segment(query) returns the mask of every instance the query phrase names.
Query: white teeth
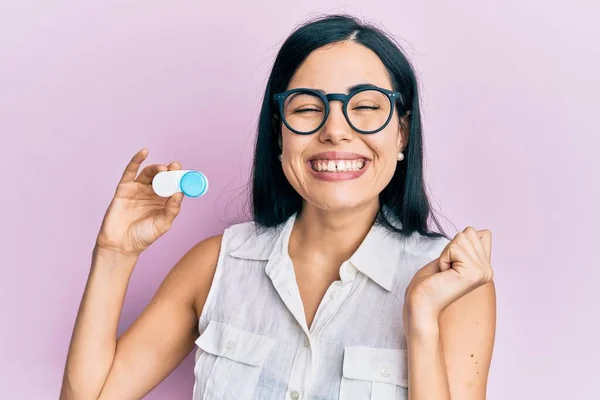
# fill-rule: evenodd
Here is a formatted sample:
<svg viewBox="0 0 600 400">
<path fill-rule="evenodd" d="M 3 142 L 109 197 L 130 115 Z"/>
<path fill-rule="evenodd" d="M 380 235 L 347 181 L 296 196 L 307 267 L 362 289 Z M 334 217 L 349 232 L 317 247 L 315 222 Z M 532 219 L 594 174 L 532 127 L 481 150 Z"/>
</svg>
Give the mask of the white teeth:
<svg viewBox="0 0 600 400">
<path fill-rule="evenodd" d="M 313 160 L 310 164 L 314 171 L 322 172 L 320 171 L 334 172 L 357 171 L 363 168 L 365 163 L 363 159 L 355 160 Z"/>
</svg>

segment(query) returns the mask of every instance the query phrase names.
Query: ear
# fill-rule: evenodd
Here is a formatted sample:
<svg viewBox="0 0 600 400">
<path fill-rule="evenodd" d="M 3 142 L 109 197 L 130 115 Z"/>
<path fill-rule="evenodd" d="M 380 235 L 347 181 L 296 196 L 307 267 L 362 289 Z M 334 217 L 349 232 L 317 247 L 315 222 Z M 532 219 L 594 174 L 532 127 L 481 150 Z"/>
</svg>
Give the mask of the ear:
<svg viewBox="0 0 600 400">
<path fill-rule="evenodd" d="M 399 132 L 397 142 L 397 151 L 399 152 L 403 151 L 406 147 L 408 143 L 409 139 L 410 125 L 411 122 L 410 117 L 411 112 L 409 109 L 405 114 L 405 115 L 400 118 L 399 128 Z"/>
</svg>

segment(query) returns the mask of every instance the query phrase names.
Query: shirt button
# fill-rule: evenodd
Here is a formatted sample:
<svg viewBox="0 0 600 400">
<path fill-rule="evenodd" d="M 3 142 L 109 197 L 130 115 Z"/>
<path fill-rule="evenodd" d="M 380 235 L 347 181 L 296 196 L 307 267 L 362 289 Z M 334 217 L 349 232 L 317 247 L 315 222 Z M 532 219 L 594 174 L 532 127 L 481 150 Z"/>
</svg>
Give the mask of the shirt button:
<svg viewBox="0 0 600 400">
<path fill-rule="evenodd" d="M 230 340 L 226 342 L 225 347 L 228 350 L 230 350 L 234 348 L 235 344 L 235 342 L 231 340 Z"/>
<path fill-rule="evenodd" d="M 303 343 L 305 347 L 309 347 L 310 346 L 310 342 L 308 338 L 305 338 L 304 341 L 304 343 Z"/>
<path fill-rule="evenodd" d="M 381 375 L 384 377 L 389 377 L 391 373 L 389 369 L 387 367 L 383 367 L 381 370 Z"/>
<path fill-rule="evenodd" d="M 294 400 L 298 400 L 300 397 L 300 393 L 296 391 L 292 391 L 290 394 L 291 399 Z"/>
<path fill-rule="evenodd" d="M 333 300 L 337 300 L 339 297 L 339 291 L 337 290 L 333 290 L 330 295 L 330 296 Z"/>
</svg>

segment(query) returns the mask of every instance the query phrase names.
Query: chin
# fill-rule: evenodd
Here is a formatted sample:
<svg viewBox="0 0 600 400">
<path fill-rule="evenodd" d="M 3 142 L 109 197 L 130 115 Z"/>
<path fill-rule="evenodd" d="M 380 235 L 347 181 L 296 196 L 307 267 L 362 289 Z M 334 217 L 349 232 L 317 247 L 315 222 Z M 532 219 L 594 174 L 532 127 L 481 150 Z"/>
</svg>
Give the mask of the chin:
<svg viewBox="0 0 600 400">
<path fill-rule="evenodd" d="M 378 201 L 378 197 L 372 198 L 365 198 L 363 193 L 359 194 L 353 191 L 349 193 L 338 192 L 327 196 L 322 196 L 318 198 L 308 198 L 307 202 L 316 207 L 324 211 L 332 212 L 345 211 L 356 209 L 362 209 L 366 207 L 370 204 Z"/>
</svg>

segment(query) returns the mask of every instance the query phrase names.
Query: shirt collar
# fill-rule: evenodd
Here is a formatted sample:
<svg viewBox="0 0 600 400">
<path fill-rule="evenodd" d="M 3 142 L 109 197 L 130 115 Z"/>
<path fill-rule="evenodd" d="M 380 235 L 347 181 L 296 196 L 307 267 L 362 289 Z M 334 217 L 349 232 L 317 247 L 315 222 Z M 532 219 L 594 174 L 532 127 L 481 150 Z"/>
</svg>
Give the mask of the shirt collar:
<svg viewBox="0 0 600 400">
<path fill-rule="evenodd" d="M 401 245 L 398 235 L 380 224 L 374 223 L 364 240 L 348 261 L 358 270 L 380 286 L 389 291 L 391 290 L 399 263 L 397 246 Z M 291 233 L 297 214 L 293 214 L 285 223 L 275 228 L 267 229 L 257 228 L 243 244 L 229 253 L 233 257 L 245 259 L 269 261 L 274 258 L 288 257 L 288 246 Z M 393 225 L 401 228 L 401 223 L 396 220 Z"/>
</svg>

